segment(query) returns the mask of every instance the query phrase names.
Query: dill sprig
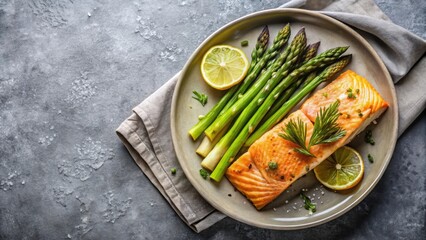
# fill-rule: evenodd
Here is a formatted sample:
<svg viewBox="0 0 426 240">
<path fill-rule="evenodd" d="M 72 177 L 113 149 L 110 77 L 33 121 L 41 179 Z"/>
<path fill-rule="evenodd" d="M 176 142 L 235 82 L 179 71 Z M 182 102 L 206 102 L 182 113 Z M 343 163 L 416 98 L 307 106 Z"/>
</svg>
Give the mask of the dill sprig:
<svg viewBox="0 0 426 240">
<path fill-rule="evenodd" d="M 206 102 L 207 104 L 208 99 L 207 95 L 206 95 L 202 93 L 200 93 L 194 90 L 193 93 L 194 95 L 196 95 L 191 97 L 198 101 L 203 105 L 201 106 L 205 106 Z"/>
<path fill-rule="evenodd" d="M 326 108 L 320 108 L 320 110 L 315 121 L 314 126 L 313 132 L 310 140 L 308 148 L 315 145 L 334 142 L 346 135 L 346 131 L 344 129 L 340 128 L 338 124 L 337 125 L 337 120 L 339 116 L 338 107 L 340 103 L 339 101 L 336 101 Z"/>
<path fill-rule="evenodd" d="M 284 127 L 283 129 L 284 133 L 279 133 L 278 135 L 283 138 L 294 143 L 300 147 L 293 149 L 296 151 L 303 154 L 314 157 L 315 156 L 311 153 L 310 153 L 309 149 L 306 145 L 307 125 L 307 124 L 303 122 L 300 118 L 299 119 L 298 117 L 297 122 L 292 119 L 288 122 L 284 130 Z"/>
<path fill-rule="evenodd" d="M 304 208 L 307 210 L 309 210 L 309 214 L 314 214 L 312 213 L 316 212 L 316 205 L 311 202 L 310 198 L 306 196 L 305 196 L 301 191 L 300 196 L 302 199 L 304 203 Z"/>
<path fill-rule="evenodd" d="M 315 157 L 310 151 L 310 147 L 320 144 L 334 142 L 346 135 L 346 131 L 338 126 L 337 121 L 339 116 L 338 107 L 341 102 L 337 101 L 325 108 L 321 108 L 317 116 L 315 121 L 312 135 L 308 145 L 306 145 L 307 125 L 299 117 L 296 122 L 293 119 L 288 122 L 285 128 L 283 128 L 284 133 L 279 133 L 279 136 L 298 145 L 298 147 L 294 149 L 295 151 L 308 156 Z"/>
</svg>

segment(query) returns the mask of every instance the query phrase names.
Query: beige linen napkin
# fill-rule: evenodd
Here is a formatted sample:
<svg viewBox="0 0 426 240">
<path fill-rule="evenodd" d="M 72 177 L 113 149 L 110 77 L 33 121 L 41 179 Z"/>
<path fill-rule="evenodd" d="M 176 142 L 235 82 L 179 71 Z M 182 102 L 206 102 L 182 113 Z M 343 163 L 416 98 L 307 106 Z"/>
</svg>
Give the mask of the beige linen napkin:
<svg viewBox="0 0 426 240">
<path fill-rule="evenodd" d="M 218 212 L 204 200 L 192 186 L 181 169 L 173 148 L 170 125 L 170 111 L 173 92 L 179 73 L 154 93 L 133 109 L 133 114 L 122 123 L 116 131 L 119 137 L 128 150 L 132 157 L 140 168 L 169 203 L 183 221 L 195 231 L 199 232 L 209 227 L 226 216 Z M 391 23 L 379 8 L 370 0 L 346 1 L 312 1 L 294 0 L 282 6 L 285 7 L 301 7 L 313 10 L 321 10 L 325 14 L 333 17 L 353 27 L 369 41 L 383 59 L 391 74 L 396 85 L 400 115 L 399 135 L 401 134 L 424 109 L 426 100 L 424 87 L 421 82 L 425 73 L 426 64 L 422 57 L 426 49 L 425 41 L 410 33 L 404 29 Z M 170 170 L 173 166 L 178 169 L 176 175 L 171 175 Z M 410 68 L 418 61 L 414 69 Z M 342 11 L 349 11 L 352 13 L 342 13 Z M 400 46 L 394 48 L 388 46 Z"/>
</svg>

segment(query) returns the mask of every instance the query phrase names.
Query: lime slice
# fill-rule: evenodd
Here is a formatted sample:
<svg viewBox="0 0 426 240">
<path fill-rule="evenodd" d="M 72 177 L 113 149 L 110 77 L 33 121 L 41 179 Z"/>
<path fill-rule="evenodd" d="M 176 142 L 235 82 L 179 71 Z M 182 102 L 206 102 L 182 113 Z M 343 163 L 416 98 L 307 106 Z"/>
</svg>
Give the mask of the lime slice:
<svg viewBox="0 0 426 240">
<path fill-rule="evenodd" d="M 352 148 L 344 146 L 340 148 L 314 169 L 315 174 L 317 179 L 325 186 L 331 189 L 336 190 L 344 190 L 349 189 L 357 185 L 361 180 L 363 176 L 364 171 L 364 167 L 363 160 L 359 153 Z"/>
<path fill-rule="evenodd" d="M 225 45 L 218 45 L 209 49 L 204 56 L 202 60 L 201 67 L 201 72 L 204 80 L 212 87 L 219 90 L 224 90 L 229 88 L 237 84 L 242 81 L 247 73 L 249 67 L 249 63 L 245 54 L 239 49 L 231 46 Z"/>
</svg>

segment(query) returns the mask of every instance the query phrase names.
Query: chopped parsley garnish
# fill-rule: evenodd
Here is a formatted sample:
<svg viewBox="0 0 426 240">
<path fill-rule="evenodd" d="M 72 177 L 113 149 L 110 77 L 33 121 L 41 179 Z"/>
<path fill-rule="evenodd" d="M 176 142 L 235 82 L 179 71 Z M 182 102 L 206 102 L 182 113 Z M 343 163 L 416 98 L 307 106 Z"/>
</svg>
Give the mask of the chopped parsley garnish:
<svg viewBox="0 0 426 240">
<path fill-rule="evenodd" d="M 356 99 L 356 97 L 354 93 L 353 92 L 352 88 L 348 88 L 350 89 L 347 89 L 347 94 L 348 98 L 355 99 Z"/>
<path fill-rule="evenodd" d="M 374 163 L 374 159 L 371 154 L 367 154 L 369 155 L 367 156 L 370 163 Z"/>
<path fill-rule="evenodd" d="M 358 115 L 359 117 L 363 117 L 363 115 L 360 109 L 357 109 Z"/>
<path fill-rule="evenodd" d="M 243 40 L 245 41 L 241 41 L 241 46 L 244 47 L 248 46 L 249 44 L 248 40 Z"/>
<path fill-rule="evenodd" d="M 268 168 L 272 170 L 274 170 L 278 168 L 278 164 L 275 162 L 269 162 L 268 164 Z"/>
<path fill-rule="evenodd" d="M 372 136 L 372 132 L 371 130 L 367 130 L 365 134 L 364 140 L 367 144 L 368 143 L 372 145 L 375 145 L 375 142 Z"/>
<path fill-rule="evenodd" d="M 304 208 L 307 210 L 309 210 L 309 214 L 311 214 L 315 212 L 316 212 L 316 205 L 312 203 L 310 199 L 302 193 L 301 191 L 300 196 L 302 199 L 304 203 Z"/>
<path fill-rule="evenodd" d="M 191 97 L 198 101 L 203 105 L 201 106 L 205 106 L 205 104 L 206 104 L 208 100 L 208 96 L 202 93 L 200 93 L 194 90 L 193 93 L 194 95 L 196 95 Z"/>
<path fill-rule="evenodd" d="M 326 98 L 328 98 L 328 93 L 323 93 L 322 95 Z"/>
<path fill-rule="evenodd" d="M 172 175 L 176 174 L 177 170 L 176 168 L 171 168 L 171 174 L 174 174 Z"/>
<path fill-rule="evenodd" d="M 359 94 L 361 92 L 359 91 L 361 90 L 357 89 L 355 90 L 356 94 Z"/>
<path fill-rule="evenodd" d="M 347 97 L 348 95 L 348 98 L 352 99 L 356 99 L 356 97 L 352 92 L 348 92 Z"/>
<path fill-rule="evenodd" d="M 204 169 L 200 169 L 199 172 L 202 178 L 207 179 L 208 175 L 209 176 L 208 172 Z"/>
</svg>

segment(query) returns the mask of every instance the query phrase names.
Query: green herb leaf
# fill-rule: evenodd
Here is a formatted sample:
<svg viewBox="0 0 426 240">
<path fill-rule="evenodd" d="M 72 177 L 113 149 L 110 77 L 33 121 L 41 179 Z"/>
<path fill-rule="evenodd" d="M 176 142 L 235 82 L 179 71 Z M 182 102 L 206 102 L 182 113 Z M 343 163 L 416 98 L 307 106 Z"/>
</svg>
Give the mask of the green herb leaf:
<svg viewBox="0 0 426 240">
<path fill-rule="evenodd" d="M 206 104 L 208 100 L 208 96 L 202 93 L 200 93 L 194 90 L 193 93 L 194 95 L 196 95 L 191 97 L 198 101 L 203 105 L 201 106 L 205 106 L 205 104 Z"/>
<path fill-rule="evenodd" d="M 339 101 L 335 101 L 335 102 L 326 108 L 321 108 L 316 118 L 312 135 L 309 143 L 309 147 L 320 144 L 334 142 L 346 135 L 346 131 L 338 126 L 337 120 L 340 115 L 338 111 L 338 107 L 340 103 Z"/>
<path fill-rule="evenodd" d="M 300 147 L 293 149 L 297 152 L 310 156 L 314 157 L 314 156 L 309 150 L 306 146 L 306 144 L 307 124 L 303 122 L 300 118 L 299 119 L 298 117 L 297 122 L 292 119 L 288 122 L 285 128 L 283 128 L 284 133 L 279 133 L 278 135 L 283 138 L 294 143 Z"/>
<path fill-rule="evenodd" d="M 368 156 L 367 156 L 370 163 L 374 163 L 374 157 L 373 159 L 372 155 L 368 154 Z"/>
<path fill-rule="evenodd" d="M 350 93 L 349 91 L 347 95 L 348 97 L 348 98 L 352 99 L 356 99 L 356 95 L 354 95 L 352 91 Z"/>
<path fill-rule="evenodd" d="M 249 43 L 248 40 L 243 40 L 245 41 L 241 41 L 241 46 L 244 47 L 248 46 Z"/>
<path fill-rule="evenodd" d="M 275 162 L 269 162 L 268 164 L 268 168 L 272 170 L 274 170 L 278 168 L 278 164 Z"/>
<path fill-rule="evenodd" d="M 302 193 L 301 191 L 300 196 L 304 202 L 304 208 L 307 210 L 309 210 L 309 214 L 313 214 L 312 213 L 316 212 L 316 205 L 312 203 L 310 199 Z"/>
<path fill-rule="evenodd" d="M 200 169 L 199 172 L 202 178 L 207 179 L 208 175 L 209 176 L 208 172 L 204 169 Z"/>
<path fill-rule="evenodd" d="M 375 142 L 372 136 L 372 132 L 371 130 L 367 130 L 364 137 L 364 141 L 367 143 L 372 144 L 370 145 L 375 145 Z"/>
<path fill-rule="evenodd" d="M 172 175 L 176 174 L 177 170 L 176 168 L 171 168 L 171 174 L 174 174 Z"/>
</svg>

